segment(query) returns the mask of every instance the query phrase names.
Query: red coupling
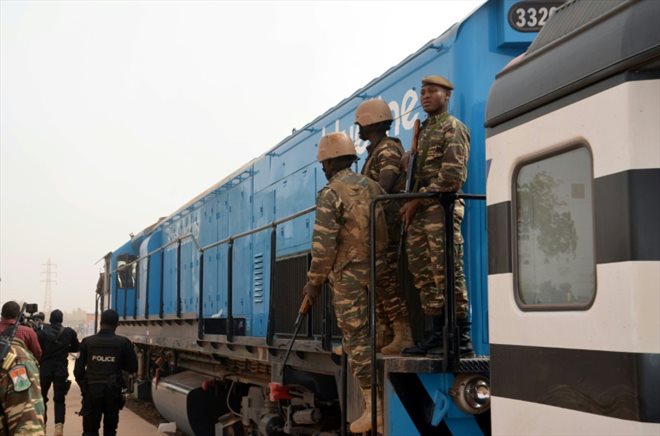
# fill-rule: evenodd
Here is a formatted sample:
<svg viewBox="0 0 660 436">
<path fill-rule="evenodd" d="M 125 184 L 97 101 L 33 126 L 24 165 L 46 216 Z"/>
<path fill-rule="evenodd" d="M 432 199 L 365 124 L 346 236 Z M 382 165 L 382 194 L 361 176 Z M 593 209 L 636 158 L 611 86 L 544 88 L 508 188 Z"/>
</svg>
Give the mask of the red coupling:
<svg viewBox="0 0 660 436">
<path fill-rule="evenodd" d="M 269 396 L 270 401 L 288 400 L 293 398 L 289 391 L 289 388 L 277 382 L 270 382 L 269 387 L 270 391 Z"/>
</svg>

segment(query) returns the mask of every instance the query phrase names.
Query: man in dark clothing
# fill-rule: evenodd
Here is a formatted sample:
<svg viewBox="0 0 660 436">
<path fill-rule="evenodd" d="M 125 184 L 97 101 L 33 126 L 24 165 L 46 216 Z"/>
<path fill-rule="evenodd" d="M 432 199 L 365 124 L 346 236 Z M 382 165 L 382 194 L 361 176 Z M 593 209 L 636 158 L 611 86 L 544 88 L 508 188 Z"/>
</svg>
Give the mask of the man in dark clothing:
<svg viewBox="0 0 660 436">
<path fill-rule="evenodd" d="M 41 358 L 42 351 L 35 332 L 32 328 L 23 325 L 19 325 L 16 330 L 15 337 L 21 340 L 25 345 L 28 350 L 32 353 L 37 361 Z M 13 325 L 21 321 L 18 319 L 21 312 L 20 306 L 14 301 L 7 301 L 2 307 L 1 311 L 0 330 L 0 334 L 8 330 Z"/>
<path fill-rule="evenodd" d="M 50 313 L 50 324 L 44 325 L 37 335 L 43 352 L 41 360 L 40 373 L 42 394 L 46 405 L 48 401 L 48 393 L 52 382 L 54 393 L 55 436 L 62 436 L 65 417 L 65 397 L 68 391 L 69 384 L 68 377 L 68 353 L 78 352 L 80 343 L 77 338 L 77 334 L 72 328 L 62 326 L 63 313 L 56 309 Z"/>
<path fill-rule="evenodd" d="M 134 374 L 137 370 L 137 359 L 134 348 L 129 339 L 115 334 L 119 318 L 115 310 L 109 309 L 102 312 L 100 331 L 95 335 L 85 338 L 80 345 L 80 355 L 75 364 L 74 375 L 83 395 L 83 406 L 82 411 L 84 436 L 98 435 L 101 419 L 103 415 L 103 431 L 105 436 L 116 435 L 119 413 L 124 404 L 122 392 L 123 384 L 122 371 Z"/>
</svg>

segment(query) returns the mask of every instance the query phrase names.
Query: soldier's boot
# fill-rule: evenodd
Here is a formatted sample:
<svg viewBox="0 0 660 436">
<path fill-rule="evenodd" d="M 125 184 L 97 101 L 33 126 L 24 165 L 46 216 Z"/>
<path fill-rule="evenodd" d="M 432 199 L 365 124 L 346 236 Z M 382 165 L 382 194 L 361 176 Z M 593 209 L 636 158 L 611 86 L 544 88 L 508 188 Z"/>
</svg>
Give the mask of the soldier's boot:
<svg viewBox="0 0 660 436">
<path fill-rule="evenodd" d="M 406 316 L 393 321 L 393 329 L 394 337 L 391 343 L 381 349 L 381 353 L 387 355 L 393 355 L 401 353 L 403 349 L 415 346 L 413 339 L 409 321 Z"/>
<path fill-rule="evenodd" d="M 376 336 L 377 340 L 376 344 L 377 352 L 381 352 L 382 347 L 386 344 L 388 344 L 392 341 L 393 335 L 392 329 L 390 327 L 388 320 L 386 319 L 380 320 L 380 318 L 377 322 Z"/>
<path fill-rule="evenodd" d="M 425 356 L 429 350 L 438 348 L 442 346 L 443 339 L 442 330 L 442 315 L 435 315 L 430 317 L 432 326 L 431 331 L 427 332 L 422 340 L 412 347 L 404 348 L 401 353 L 402 355 L 417 356 Z"/>
<path fill-rule="evenodd" d="M 371 397 L 371 389 L 363 389 L 362 391 L 365 402 L 365 408 L 362 415 L 350 425 L 350 431 L 353 433 L 362 433 L 370 431 L 372 422 L 371 408 L 372 404 Z M 383 422 L 382 405 L 382 401 L 378 401 L 377 406 L 377 431 L 382 433 Z"/>
<path fill-rule="evenodd" d="M 475 357 L 471 341 L 470 330 L 471 323 L 465 318 L 458 318 L 457 321 L 459 345 L 459 358 L 471 358 Z M 440 346 L 435 348 L 429 349 L 426 356 L 433 357 L 444 357 L 444 350 L 441 343 Z"/>
<path fill-rule="evenodd" d="M 63 430 L 64 423 L 56 423 L 54 427 L 54 436 L 62 436 L 64 435 Z"/>
</svg>

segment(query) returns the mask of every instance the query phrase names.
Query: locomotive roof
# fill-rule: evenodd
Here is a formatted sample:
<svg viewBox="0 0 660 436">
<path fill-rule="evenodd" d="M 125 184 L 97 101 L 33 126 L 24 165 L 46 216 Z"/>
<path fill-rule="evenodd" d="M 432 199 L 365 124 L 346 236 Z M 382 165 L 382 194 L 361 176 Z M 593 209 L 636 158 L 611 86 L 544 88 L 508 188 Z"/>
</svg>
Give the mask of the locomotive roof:
<svg viewBox="0 0 660 436">
<path fill-rule="evenodd" d="M 630 69 L 658 56 L 660 52 L 660 1 L 619 0 L 604 0 L 598 1 L 572 0 L 564 4 L 546 24 L 521 60 L 510 65 L 499 73 L 490 91 L 486 112 L 486 127 L 493 127 L 597 82 Z"/>
</svg>

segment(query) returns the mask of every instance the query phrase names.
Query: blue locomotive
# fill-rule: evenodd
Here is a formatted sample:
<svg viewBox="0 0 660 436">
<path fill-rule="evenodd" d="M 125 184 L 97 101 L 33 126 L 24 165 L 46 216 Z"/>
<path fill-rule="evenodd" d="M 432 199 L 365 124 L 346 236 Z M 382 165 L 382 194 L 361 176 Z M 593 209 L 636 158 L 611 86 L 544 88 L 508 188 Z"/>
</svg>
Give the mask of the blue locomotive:
<svg viewBox="0 0 660 436">
<path fill-rule="evenodd" d="M 449 110 L 470 128 L 472 137 L 466 193 L 485 194 L 488 178 L 488 201 L 468 200 L 464 223 L 466 276 L 470 297 L 474 359 L 381 358 L 386 435 L 575 433 L 587 418 L 593 431 L 617 429 L 631 435 L 658 432 L 660 417 L 657 385 L 660 368 L 660 311 L 658 265 L 658 200 L 646 186 L 658 186 L 657 119 L 660 94 L 658 67 L 658 27 L 648 24 L 659 15 L 657 2 L 617 1 L 589 2 L 490 0 L 462 21 L 301 129 L 107 255 L 97 298 L 100 308 L 115 307 L 121 315 L 119 332 L 134 340 L 141 363 L 135 385 L 139 397 L 152 398 L 163 415 L 189 434 L 347 434 L 347 423 L 360 415 L 363 405 L 343 354 L 327 291 L 309 314 L 284 369 L 281 361 L 292 334 L 308 266 L 316 192 L 327 183 L 315 160 L 317 143 L 326 132 L 344 131 L 354 140 L 359 154 L 364 155 L 366 144 L 360 141 L 353 122 L 355 109 L 364 100 L 381 96 L 395 115 L 391 133 L 409 147 L 414 121 L 423 115 L 417 100 L 421 77 L 440 73 L 455 84 Z M 647 140 L 630 142 L 627 160 L 610 153 L 612 142 L 595 128 L 599 101 L 619 95 L 629 99 L 621 119 L 642 110 L 647 116 L 635 126 L 645 129 Z M 644 213 L 632 207 L 629 217 L 611 222 L 606 235 L 594 222 L 592 180 L 616 173 L 637 190 L 622 192 L 632 202 L 652 205 Z M 583 391 L 579 380 L 587 371 L 580 358 L 596 363 L 615 352 L 623 352 L 602 374 L 593 372 L 594 384 L 615 373 L 623 380 L 603 397 L 592 390 Z M 643 282 L 628 301 L 615 292 L 641 275 Z M 410 283 L 404 284 L 413 321 L 422 318 Z M 640 238 L 625 225 L 631 218 L 642 224 L 650 239 Z M 627 41 L 618 52 L 610 51 L 598 38 Z M 633 246 L 622 258 L 605 253 L 605 247 Z M 630 310 L 618 318 L 611 312 L 622 300 Z M 613 342 L 609 344 L 591 326 L 601 324 Z M 529 49 L 539 30 L 553 14 L 553 19 Z M 514 414 L 523 406 L 527 418 L 520 420 Z M 628 380 L 623 374 L 633 371 L 641 378 Z M 553 248 L 537 250 L 534 240 Z M 412 325 L 418 333 L 424 326 L 419 320 Z M 539 382 L 542 390 L 522 386 Z M 611 232 L 623 233 L 623 243 L 614 237 Z M 574 110 L 575 103 L 594 106 Z"/>
</svg>

